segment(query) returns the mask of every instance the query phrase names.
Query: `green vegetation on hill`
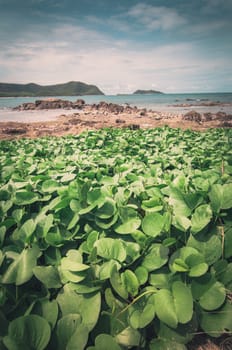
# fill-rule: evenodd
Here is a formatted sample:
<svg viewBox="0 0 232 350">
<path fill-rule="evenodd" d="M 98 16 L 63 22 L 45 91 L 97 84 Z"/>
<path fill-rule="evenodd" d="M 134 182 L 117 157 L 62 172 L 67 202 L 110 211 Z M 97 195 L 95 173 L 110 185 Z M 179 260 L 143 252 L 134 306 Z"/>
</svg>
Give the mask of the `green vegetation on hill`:
<svg viewBox="0 0 232 350">
<path fill-rule="evenodd" d="M 64 84 L 60 84 L 44 86 L 32 83 L 26 84 L 20 84 L 0 83 L 0 97 L 8 97 L 29 96 L 70 96 L 93 95 L 105 95 L 97 86 L 93 85 L 89 85 L 82 82 L 77 82 L 73 81 Z"/>
<path fill-rule="evenodd" d="M 132 94 L 163 94 L 163 92 L 154 90 L 137 90 Z"/>
</svg>

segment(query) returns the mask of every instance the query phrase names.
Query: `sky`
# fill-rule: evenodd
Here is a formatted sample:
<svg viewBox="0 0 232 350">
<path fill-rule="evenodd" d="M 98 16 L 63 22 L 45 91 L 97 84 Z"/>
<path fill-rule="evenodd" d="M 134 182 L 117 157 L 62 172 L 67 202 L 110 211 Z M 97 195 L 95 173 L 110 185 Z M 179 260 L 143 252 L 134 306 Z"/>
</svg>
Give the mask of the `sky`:
<svg viewBox="0 0 232 350">
<path fill-rule="evenodd" d="M 106 94 L 131 93 L 138 89 L 148 89 L 159 90 L 167 93 L 194 92 L 232 92 L 232 0 L 75 0 L 0 0 L 0 82 L 17 83 L 37 83 L 43 85 L 79 81 L 96 85 Z"/>
</svg>

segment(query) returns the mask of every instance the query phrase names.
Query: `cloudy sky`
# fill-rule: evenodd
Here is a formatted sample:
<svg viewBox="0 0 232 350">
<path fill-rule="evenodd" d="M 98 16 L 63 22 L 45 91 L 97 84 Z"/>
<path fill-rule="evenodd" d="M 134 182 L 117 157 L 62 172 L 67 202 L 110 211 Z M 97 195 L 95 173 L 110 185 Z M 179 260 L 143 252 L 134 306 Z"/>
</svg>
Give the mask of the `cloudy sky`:
<svg viewBox="0 0 232 350">
<path fill-rule="evenodd" d="M 68 82 L 72 80 L 95 84 L 107 94 L 132 92 L 136 89 L 157 89 L 166 92 L 220 92 L 232 91 L 232 0 L 92 0 L 0 0 L 0 82 L 23 83 L 35 82 L 43 85 Z"/>
</svg>

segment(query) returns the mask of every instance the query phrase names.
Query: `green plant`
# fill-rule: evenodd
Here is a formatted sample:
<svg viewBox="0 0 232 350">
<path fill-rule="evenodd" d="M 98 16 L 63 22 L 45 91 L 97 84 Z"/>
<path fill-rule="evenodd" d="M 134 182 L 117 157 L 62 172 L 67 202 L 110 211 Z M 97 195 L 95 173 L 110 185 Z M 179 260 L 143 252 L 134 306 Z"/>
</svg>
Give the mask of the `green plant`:
<svg viewBox="0 0 232 350">
<path fill-rule="evenodd" d="M 231 130 L 214 129 L 204 133 L 165 128 L 150 130 L 107 129 L 61 138 L 23 139 L 15 141 L 1 141 L 0 146 L 1 187 L 0 192 L 0 349 L 6 349 L 104 349 L 105 344 L 113 349 L 184 349 L 196 332 L 202 331 L 214 337 L 232 332 L 231 312 L 232 264 L 232 151 L 230 142 Z"/>
</svg>

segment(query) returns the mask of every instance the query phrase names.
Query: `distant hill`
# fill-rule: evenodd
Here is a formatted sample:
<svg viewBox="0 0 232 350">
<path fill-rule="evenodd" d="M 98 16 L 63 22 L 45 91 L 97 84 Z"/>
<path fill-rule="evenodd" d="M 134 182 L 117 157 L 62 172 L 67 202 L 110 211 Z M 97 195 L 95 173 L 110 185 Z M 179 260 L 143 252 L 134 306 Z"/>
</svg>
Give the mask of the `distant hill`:
<svg viewBox="0 0 232 350">
<path fill-rule="evenodd" d="M 132 94 L 163 94 L 163 92 L 154 90 L 137 90 Z"/>
<path fill-rule="evenodd" d="M 33 83 L 25 84 L 20 84 L 0 83 L 0 97 L 9 97 L 30 96 L 70 96 L 93 95 L 105 95 L 98 87 L 94 85 L 90 85 L 80 82 L 71 81 L 67 83 L 63 84 L 50 85 L 44 86 Z"/>
</svg>

